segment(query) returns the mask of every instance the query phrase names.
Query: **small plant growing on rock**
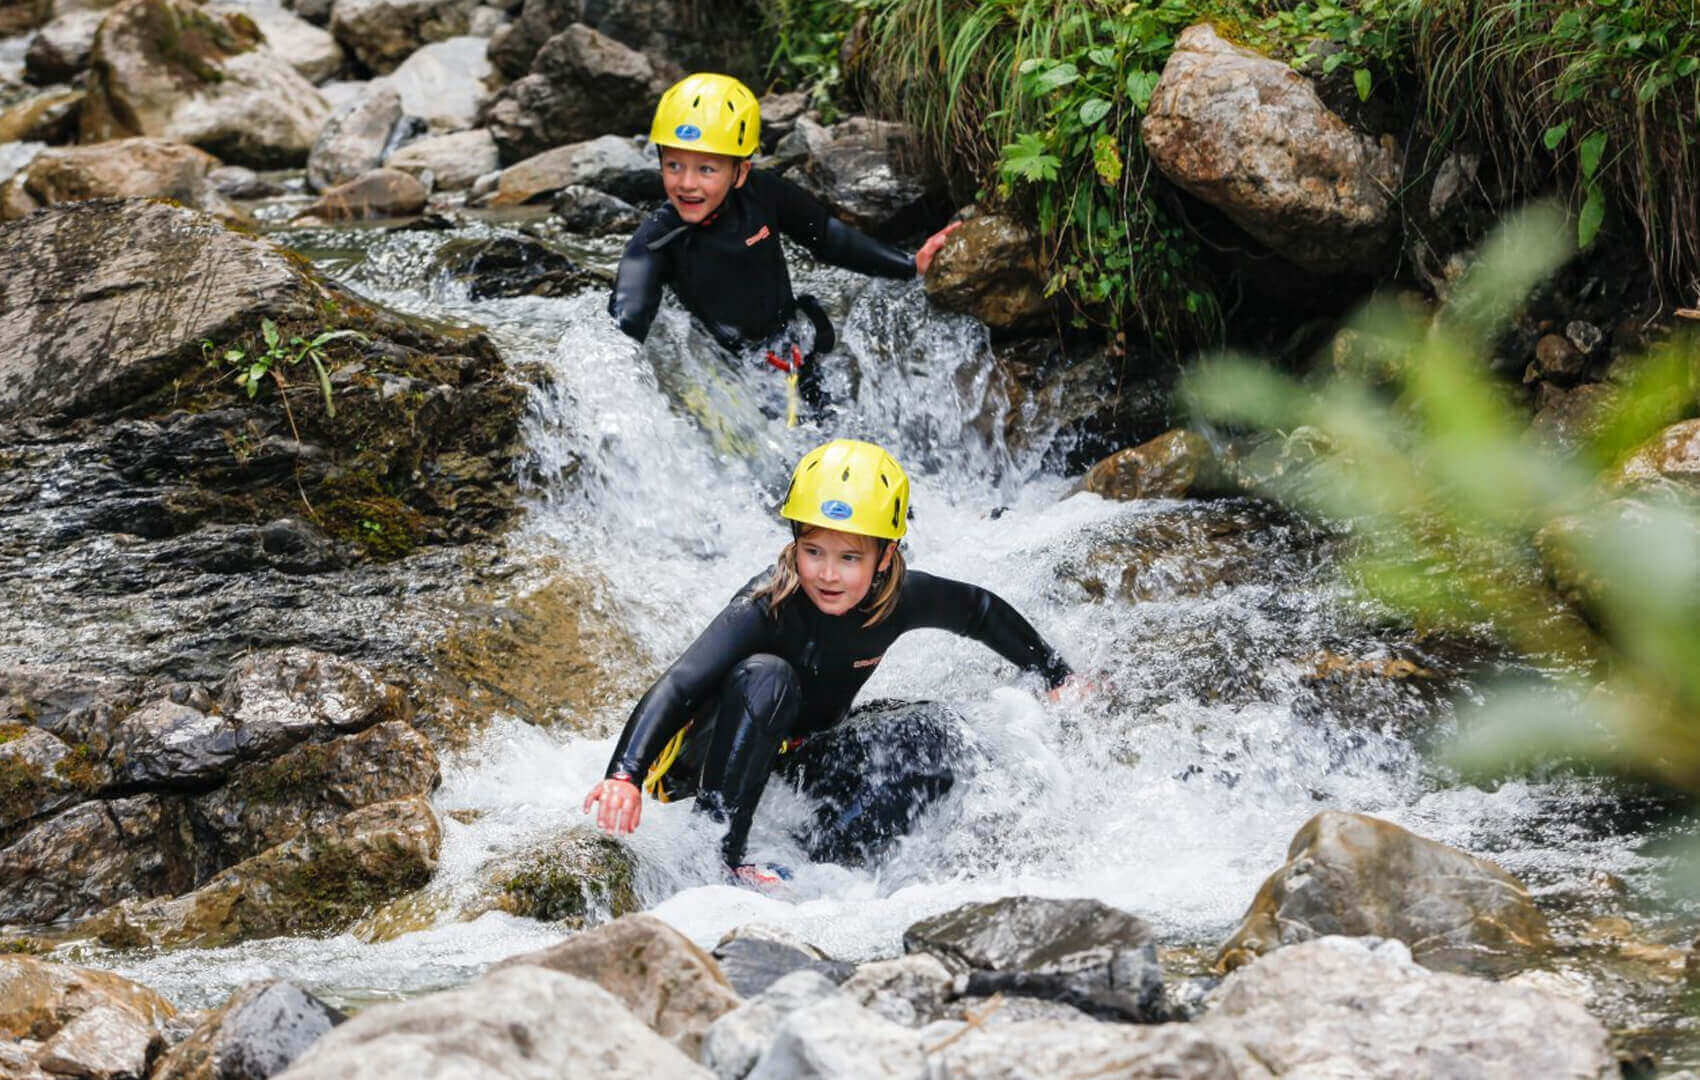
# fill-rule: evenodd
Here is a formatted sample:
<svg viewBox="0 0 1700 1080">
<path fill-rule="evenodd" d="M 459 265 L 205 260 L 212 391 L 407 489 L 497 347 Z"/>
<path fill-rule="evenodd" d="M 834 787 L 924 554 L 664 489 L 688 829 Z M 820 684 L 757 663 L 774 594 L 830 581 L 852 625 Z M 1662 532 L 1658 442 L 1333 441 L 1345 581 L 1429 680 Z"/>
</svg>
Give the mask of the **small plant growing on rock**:
<svg viewBox="0 0 1700 1080">
<path fill-rule="evenodd" d="M 226 349 L 220 358 L 209 357 L 210 362 L 221 362 L 239 369 L 235 379 L 251 399 L 256 396 L 260 383 L 269 375 L 277 384 L 281 393 L 287 385 L 282 368 L 296 366 L 305 359 L 312 362 L 322 392 L 327 416 L 335 418 L 335 409 L 332 391 L 325 362 L 324 347 L 333 341 L 345 339 L 368 340 L 361 332 L 348 329 L 321 332 L 310 339 L 294 334 L 285 341 L 276 323 L 268 318 L 261 321 L 261 334 L 265 349 L 254 352 L 235 346 Z M 213 347 L 210 342 L 203 342 L 203 353 L 211 354 Z"/>
</svg>

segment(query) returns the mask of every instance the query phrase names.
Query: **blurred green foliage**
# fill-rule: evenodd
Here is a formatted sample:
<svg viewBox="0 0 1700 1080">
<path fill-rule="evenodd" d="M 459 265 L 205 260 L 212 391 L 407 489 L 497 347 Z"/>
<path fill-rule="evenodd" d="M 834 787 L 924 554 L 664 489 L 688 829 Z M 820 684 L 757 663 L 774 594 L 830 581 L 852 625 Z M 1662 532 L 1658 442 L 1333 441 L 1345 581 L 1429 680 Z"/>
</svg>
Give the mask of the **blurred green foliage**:
<svg viewBox="0 0 1700 1080">
<path fill-rule="evenodd" d="M 1247 425 L 1322 449 L 1307 468 L 1286 470 L 1268 480 L 1265 493 L 1305 512 L 1348 524 L 1356 536 L 1349 574 L 1366 594 L 1422 627 L 1493 634 L 1552 676 L 1542 687 L 1496 696 L 1454 749 L 1459 765 L 1495 769 L 1531 759 L 1575 756 L 1700 793 L 1700 487 L 1683 488 L 1653 475 L 1645 488 L 1619 482 L 1624 459 L 1673 422 L 1694 415 L 1700 349 L 1693 338 L 1675 337 L 1622 371 L 1581 452 L 1563 456 L 1529 431 L 1525 411 L 1487 365 L 1495 340 L 1530 290 L 1571 256 L 1573 232 L 1563 211 L 1545 205 L 1523 213 L 1496 231 L 1449 302 L 1432 316 L 1389 301 L 1374 301 L 1352 321 L 1349 356 L 1309 381 L 1285 375 L 1244 357 L 1222 356 L 1201 363 L 1189 374 L 1182 391 L 1197 414 L 1213 422 Z"/>
</svg>

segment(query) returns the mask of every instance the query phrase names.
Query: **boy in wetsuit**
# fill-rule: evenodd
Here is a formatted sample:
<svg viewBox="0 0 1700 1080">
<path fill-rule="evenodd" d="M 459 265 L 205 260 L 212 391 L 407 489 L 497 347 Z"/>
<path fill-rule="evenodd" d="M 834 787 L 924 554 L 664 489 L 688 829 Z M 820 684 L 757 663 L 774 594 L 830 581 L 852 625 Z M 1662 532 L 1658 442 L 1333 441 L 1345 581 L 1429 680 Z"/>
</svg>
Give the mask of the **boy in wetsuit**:
<svg viewBox="0 0 1700 1080">
<path fill-rule="evenodd" d="M 646 338 L 660 303 L 662 284 L 670 284 L 681 302 L 723 347 L 736 354 L 750 353 L 795 379 L 804 399 L 817 410 L 822 403 L 814 358 L 831 350 L 836 337 L 824 312 L 811 296 L 794 296 L 779 239 L 784 235 L 804 245 L 821 260 L 869 275 L 902 279 L 924 274 L 953 224 L 930 237 L 914 257 L 843 224 L 797 185 L 753 167 L 750 158 L 759 147 L 760 119 L 758 100 L 740 81 L 725 75 L 698 73 L 686 77 L 662 95 L 649 138 L 658 148 L 667 205 L 649 216 L 630 239 L 619 266 L 608 309 L 624 333 L 640 341 Z M 800 311 L 813 326 L 812 345 L 805 351 L 788 328 Z"/>
<path fill-rule="evenodd" d="M 886 451 L 872 444 L 840 439 L 813 450 L 795 468 L 781 515 L 792 522 L 793 538 L 772 569 L 748 583 L 636 705 L 616 745 L 604 777 L 583 802 L 608 832 L 629 832 L 638 826 L 643 790 L 664 802 L 694 793 L 697 809 L 728 825 L 721 849 L 731 877 L 747 883 L 768 884 L 762 868 L 743 863 L 747 835 L 769 774 L 779 771 L 817 801 L 816 826 L 805 842 L 817 861 L 854 862 L 907 829 L 921 810 L 952 788 L 955 733 L 935 716 L 850 709 L 853 701 L 895 640 L 910 629 L 939 628 L 978 640 L 1057 691 L 1073 679 L 1069 665 L 1012 606 L 984 588 L 908 569 L 898 544 L 907 531 L 909 483 L 901 467 Z"/>
</svg>

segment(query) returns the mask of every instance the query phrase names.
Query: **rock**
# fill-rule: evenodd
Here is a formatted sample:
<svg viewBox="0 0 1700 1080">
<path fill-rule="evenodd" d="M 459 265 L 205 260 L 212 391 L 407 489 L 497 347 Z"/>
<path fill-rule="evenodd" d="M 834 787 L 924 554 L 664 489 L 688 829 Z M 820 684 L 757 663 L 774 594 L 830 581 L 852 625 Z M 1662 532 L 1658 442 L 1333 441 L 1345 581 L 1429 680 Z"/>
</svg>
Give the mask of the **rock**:
<svg viewBox="0 0 1700 1080">
<path fill-rule="evenodd" d="M 921 1036 L 913 1030 L 897 1025 L 839 995 L 793 1011 L 782 1021 L 773 1040 L 747 1075 L 748 1080 L 853 1080 L 865 1077 L 879 1077 L 891 1080 L 925 1080 L 929 1076 Z"/>
<path fill-rule="evenodd" d="M 1242 923 L 1218 953 L 1217 968 L 1226 972 L 1279 948 L 1326 935 L 1340 934 L 1396 938 L 1407 943 L 1422 963 L 1441 970 L 1498 969 L 1523 966 L 1529 952 L 1547 945 L 1547 924 L 1520 882 L 1494 864 L 1366 815 L 1327 811 L 1314 816 L 1296 833 L 1288 849 L 1288 862 L 1265 880 Z"/>
<path fill-rule="evenodd" d="M 569 185 L 558 193 L 551 211 L 560 221 L 562 227 L 573 233 L 595 235 L 628 234 L 641 225 L 642 213 L 627 201 L 610 194 L 583 185 Z"/>
<path fill-rule="evenodd" d="M 77 804 L 29 829 L 0 852 L 0 922 L 39 924 L 82 916 L 125 899 L 177 893 L 193 886 L 193 841 L 181 801 L 150 794 Z"/>
<path fill-rule="evenodd" d="M 1136 1080 L 1271 1080 L 1270 1074 L 1254 1066 L 1236 1066 L 1233 1044 L 1187 1025 L 1134 1026 L 1076 1021 L 1027 1020 L 1001 1024 L 954 1028 L 962 1034 L 930 1054 L 931 1075 L 986 1080 L 1024 1080 L 1029 1077 L 1044 1077 L 1048 1080 L 1096 1080 L 1101 1077 L 1123 1077 Z"/>
<path fill-rule="evenodd" d="M 864 1006 L 894 1022 L 913 1027 L 930 1023 L 944 1016 L 946 1003 L 955 996 L 954 975 L 939 959 L 927 953 L 912 953 L 902 957 L 860 965 L 851 977 L 842 983 L 843 991 Z"/>
<path fill-rule="evenodd" d="M 75 138 L 77 114 L 86 96 L 84 91 L 56 88 L 31 96 L 0 112 L 0 142 L 32 141 L 56 144 L 71 141 Z M 29 162 L 22 162 L 20 169 Z"/>
<path fill-rule="evenodd" d="M 358 732 L 386 721 L 409 719 L 412 707 L 403 692 L 360 664 L 309 649 L 295 648 L 248 656 L 234 665 L 222 686 L 218 708 L 241 731 L 240 743 L 249 758 L 263 757 L 313 736 Z"/>
<path fill-rule="evenodd" d="M 809 952 L 780 942 L 751 937 L 741 937 L 719 944 L 711 953 L 729 984 L 741 997 L 750 998 L 762 993 L 775 983 L 794 972 L 805 970 L 820 974 L 837 984 L 850 977 L 856 969 L 850 964 L 817 957 Z"/>
<path fill-rule="evenodd" d="M 281 186 L 262 178 L 252 170 L 239 166 L 223 166 L 212 170 L 206 175 L 206 182 L 215 190 L 227 198 L 252 200 L 275 197 L 285 192 Z"/>
<path fill-rule="evenodd" d="M 808 110 L 808 94 L 802 90 L 785 93 L 771 93 L 763 95 L 759 101 L 762 149 L 770 153 L 782 138 L 789 134 Z"/>
<path fill-rule="evenodd" d="M 763 166 L 777 172 L 784 172 L 803 163 L 824 150 L 832 141 L 831 131 L 806 114 L 796 120 L 791 130 L 776 142 L 770 156 L 762 162 Z"/>
<path fill-rule="evenodd" d="M 36 1060 L 48 1072 L 96 1080 L 132 1080 L 146 1075 L 152 1047 L 159 1041 L 159 1034 L 143 1017 L 127 1007 L 116 1004 L 102 1004 L 86 1010 L 59 1030 L 37 1053 Z"/>
<path fill-rule="evenodd" d="M 0 957 L 0 1034 L 9 1039 L 48 1040 L 78 1017 L 93 1009 L 124 1009 L 157 1029 L 176 1014 L 176 1007 L 153 990 L 109 972 L 51 963 L 30 957 L 11 955 Z"/>
<path fill-rule="evenodd" d="M 343 814 L 368 805 L 413 796 L 428 796 L 441 781 L 437 758 L 428 740 L 402 721 L 389 721 L 352 736 L 300 745 L 271 760 L 244 765 L 234 771 L 222 787 L 192 800 L 189 811 L 201 844 L 203 863 L 222 868 L 256 855 L 297 835 L 302 829 L 325 826 Z"/>
<path fill-rule="evenodd" d="M 427 172 L 431 173 L 436 191 L 451 191 L 469 189 L 478 178 L 497 169 L 499 164 L 495 143 L 488 130 L 478 129 L 424 138 L 406 144 L 386 158 L 385 167 L 418 176 Z"/>
<path fill-rule="evenodd" d="M 801 969 L 778 979 L 749 1001 L 717 1019 L 705 1033 L 701 1048 L 701 1061 L 720 1080 L 743 1080 L 775 1038 L 776 1030 L 785 1018 L 799 1009 L 841 996 L 835 981 L 815 971 Z"/>
<path fill-rule="evenodd" d="M 38 31 L 25 54 L 25 70 L 30 81 L 43 86 L 68 81 L 88 68 L 97 31 L 107 12 L 99 10 L 78 10 L 58 16 Z"/>
<path fill-rule="evenodd" d="M 1231 974 L 1220 990 L 1215 1008 L 1191 1026 L 1222 1042 L 1230 1042 L 1242 1076 L 1355 1077 L 1365 1080 L 1449 1076 L 1531 1076 L 1615 1080 L 1619 1075 L 1605 1028 L 1579 1005 L 1532 989 L 1453 974 L 1434 973 L 1415 963 L 1404 944 L 1370 938 L 1328 937 L 1285 948 Z"/>
<path fill-rule="evenodd" d="M 90 753 L 77 754 L 56 736 L 38 728 L 4 724 L 0 729 L 0 837 L 11 838 L 28 822 L 82 800 L 105 778 L 96 772 Z"/>
<path fill-rule="evenodd" d="M 486 40 L 486 42 L 511 21 L 508 14 L 503 8 L 482 4 L 473 10 L 469 22 L 468 35 Z"/>
<path fill-rule="evenodd" d="M 370 1006 L 320 1039 L 276 1080 L 417 1080 L 424 1076 L 453 1080 L 501 1077 L 511 1080 L 550 1080 L 579 1076 L 621 1080 L 707 1080 L 712 1075 L 635 1019 L 614 995 L 583 979 L 534 966 L 503 967 L 463 987 L 406 1001 Z"/>
<path fill-rule="evenodd" d="M 153 946 L 214 948 L 247 939 L 340 931 L 377 902 L 422 885 L 435 867 L 441 831 L 427 801 L 414 797 L 366 806 L 323 825 L 309 826 L 291 840 L 219 873 L 203 886 L 178 898 L 123 902 L 78 926 L 77 933 L 92 936 L 113 947 Z"/>
<path fill-rule="evenodd" d="M 473 918 L 487 910 L 502 910 L 517 916 L 564 923 L 579 929 L 592 919 L 618 918 L 636 912 L 639 906 L 633 887 L 635 863 L 630 851 L 619 841 L 586 827 L 574 827 L 488 867 L 483 875 L 493 895 L 493 902 L 477 901 L 461 910 L 461 919 Z"/>
<path fill-rule="evenodd" d="M 1575 349 L 1585 355 L 1594 355 L 1605 341 L 1605 334 L 1599 327 L 1586 321 L 1575 320 L 1566 324 L 1565 337 Z"/>
<path fill-rule="evenodd" d="M 432 133 L 460 132 L 474 127 L 482 110 L 491 99 L 494 70 L 486 58 L 484 38 L 459 36 L 422 47 L 413 53 L 385 79 L 399 93 L 405 114 L 422 118 Z M 474 177 L 497 166 L 490 164 L 473 173 Z M 469 170 L 471 165 L 461 165 L 461 171 Z"/>
<path fill-rule="evenodd" d="M 376 169 L 324 191 L 320 199 L 299 212 L 297 219 L 315 219 L 321 222 L 354 221 L 412 216 L 420 212 L 428 202 L 429 192 L 423 183 L 411 173 L 386 167 Z"/>
<path fill-rule="evenodd" d="M 127 786 L 183 789 L 205 787 L 218 780 L 245 755 L 238 727 L 227 718 L 164 699 L 147 704 L 124 718 L 115 729 L 109 753 L 116 781 Z"/>
<path fill-rule="evenodd" d="M 1195 432 L 1176 429 L 1137 447 L 1123 450 L 1094 465 L 1082 482 L 1081 489 L 1112 499 L 1127 500 L 1147 498 L 1184 498 L 1200 478 L 1205 476 L 1207 487 L 1220 491 L 1221 480 L 1210 481 L 1215 473 L 1214 456 L 1207 441 Z"/>
<path fill-rule="evenodd" d="M 593 980 L 625 1004 L 637 1018 L 695 1060 L 705 1031 L 716 1019 L 740 1005 L 742 1001 L 726 982 L 713 959 L 672 928 L 651 915 L 628 915 L 547 949 L 506 959 L 496 966 L 535 965 Z"/>
<path fill-rule="evenodd" d="M 93 199 L 146 197 L 171 199 L 188 206 L 235 220 L 245 217 L 206 182 L 208 174 L 219 164 L 214 157 L 191 146 L 156 138 L 132 138 L 82 147 L 51 148 L 40 153 L 13 181 L 40 206 L 56 206 Z"/>
<path fill-rule="evenodd" d="M 529 74 L 506 86 L 490 105 L 484 121 L 496 139 L 504 163 L 519 162 L 554 148 L 606 135 L 632 135 L 647 131 L 655 102 L 670 80 L 656 70 L 649 58 L 582 24 L 574 24 L 548 41 L 536 55 Z"/>
<path fill-rule="evenodd" d="M 124 0 L 102 23 L 90 58 L 89 95 L 81 114 L 81 141 L 92 142 L 137 135 L 157 136 L 198 146 L 228 163 L 264 168 L 301 166 L 330 110 L 314 87 L 277 54 L 262 46 L 261 30 L 244 14 L 218 14 L 185 0 Z M 181 28 L 170 36 L 163 28 Z"/>
<path fill-rule="evenodd" d="M 1629 490 L 1668 487 L 1689 495 L 1700 494 L 1700 420 L 1685 420 L 1666 428 L 1651 440 L 1635 450 L 1611 475 L 1610 482 L 1616 487 Z"/>
<path fill-rule="evenodd" d="M 240 14 L 252 19 L 259 29 L 268 48 L 283 59 L 308 82 L 319 84 L 337 76 L 347 64 L 343 50 L 332 34 L 304 18 L 283 9 L 244 3 L 222 3 L 208 5 L 205 10 L 218 15 Z"/>
<path fill-rule="evenodd" d="M 423 45 L 466 35 L 477 0 L 334 0 L 329 21 L 330 30 L 341 44 L 362 63 L 379 75 L 391 72 Z"/>
<path fill-rule="evenodd" d="M 281 1072 L 344 1019 L 344 1015 L 288 981 L 272 980 L 246 985 L 198 1025 L 189 1037 L 170 1050 L 156 1066 L 149 1080 L 261 1080 Z"/>
<path fill-rule="evenodd" d="M 52 17 L 52 0 L 0 0 L 0 38 L 23 34 L 44 24 Z"/>
<path fill-rule="evenodd" d="M 364 95 L 331 114 L 314 142 L 307 160 L 307 179 L 311 189 L 321 192 L 364 175 L 379 166 L 403 117 L 401 97 L 397 90 L 386 83 L 374 83 Z"/>
<path fill-rule="evenodd" d="M 917 164 L 922 158 L 914 135 L 905 125 L 855 116 L 830 128 L 831 141 L 816 150 L 800 167 L 794 179 L 840 218 L 868 234 L 884 237 L 902 237 L 935 223 L 942 182 Z"/>
<path fill-rule="evenodd" d="M 1567 382 L 1581 375 L 1586 367 L 1586 357 L 1564 336 L 1557 334 L 1546 334 L 1538 340 L 1535 352 L 1536 357 L 1524 379 L 1525 384 L 1540 378 L 1558 378 Z"/>
<path fill-rule="evenodd" d="M 1323 104 L 1311 82 L 1287 65 L 1221 39 L 1209 24 L 1198 24 L 1182 32 L 1153 93 L 1141 130 L 1145 147 L 1164 176 L 1221 211 L 1250 234 L 1298 266 L 1322 273 L 1376 269 L 1392 238 L 1394 196 L 1401 188 L 1400 150 L 1388 136 L 1380 140 L 1354 130 Z"/>
<path fill-rule="evenodd" d="M 588 5 L 580 0 L 524 0 L 523 6 L 509 0 L 509 9 L 519 8 L 518 17 L 491 37 L 491 59 L 507 78 L 516 79 L 530 72 L 536 55 L 546 42 L 576 23 L 584 23 L 624 45 L 654 57 L 668 57 L 684 66 L 680 69 L 670 68 L 669 82 L 683 75 L 684 69 L 741 72 L 758 70 L 761 62 L 749 47 L 762 36 L 758 14 L 734 8 L 710 10 L 659 0 L 616 0 Z"/>
<path fill-rule="evenodd" d="M 362 99 L 379 87 L 387 85 L 382 77 L 369 80 L 340 80 L 334 79 L 321 84 L 318 88 L 321 95 L 331 108 L 333 114 L 352 102 Z"/>
<path fill-rule="evenodd" d="M 639 146 L 635 140 L 608 135 L 584 142 L 560 147 L 535 156 L 503 170 L 490 203 L 495 206 L 518 206 L 573 185 L 589 186 L 634 203 L 662 198 L 658 161 L 653 149 Z"/>
<path fill-rule="evenodd" d="M 981 996 L 1007 992 L 1060 1002 L 1096 1015 L 1145 1023 L 1162 1017 L 1163 985 L 1148 927 L 1142 920 L 1092 900 L 1049 900 L 1019 895 L 983 904 L 970 904 L 912 925 L 903 936 L 905 951 L 931 953 L 968 973 L 966 993 Z"/>
<path fill-rule="evenodd" d="M 330 18 L 332 0 L 284 0 L 283 6 L 314 25 L 325 26 Z"/>
<path fill-rule="evenodd" d="M 536 240 L 505 236 L 493 239 L 452 241 L 441 248 L 435 258 L 440 274 L 467 282 L 469 299 L 530 295 L 562 297 L 606 285 L 606 279 L 580 268 L 568 257 Z"/>
<path fill-rule="evenodd" d="M 1533 439 L 1564 454 L 1573 453 L 1597 436 L 1606 417 L 1618 397 L 1618 389 L 1606 383 L 1586 383 L 1567 390 L 1543 382 L 1537 398 L 1537 411 L 1531 422 L 1530 435 Z"/>
<path fill-rule="evenodd" d="M 1028 323 L 1047 312 L 1051 303 L 1044 293 L 1045 279 L 1038 262 L 1035 235 L 1018 220 L 1001 214 L 982 214 L 967 221 L 953 231 L 937 255 L 924 281 L 927 294 L 942 309 L 970 314 L 995 329 L 1007 329 Z"/>
</svg>

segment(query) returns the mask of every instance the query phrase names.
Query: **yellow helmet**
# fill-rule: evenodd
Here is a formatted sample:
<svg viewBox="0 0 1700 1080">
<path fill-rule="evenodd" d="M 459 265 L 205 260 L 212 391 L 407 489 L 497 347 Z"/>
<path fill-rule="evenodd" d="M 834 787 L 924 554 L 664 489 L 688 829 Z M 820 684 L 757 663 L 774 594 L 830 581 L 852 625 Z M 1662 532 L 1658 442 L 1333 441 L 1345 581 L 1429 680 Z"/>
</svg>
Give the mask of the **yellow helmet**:
<svg viewBox="0 0 1700 1080">
<path fill-rule="evenodd" d="M 814 449 L 797 464 L 780 515 L 794 522 L 889 540 L 901 539 L 906 533 L 909 504 L 909 480 L 894 456 L 875 444 L 839 438 Z"/>
<path fill-rule="evenodd" d="M 655 112 L 649 140 L 656 145 L 721 154 L 742 158 L 752 155 L 759 148 L 760 114 L 758 100 L 745 85 L 731 76 L 711 73 L 694 73 L 677 82 L 664 93 Z"/>
</svg>

